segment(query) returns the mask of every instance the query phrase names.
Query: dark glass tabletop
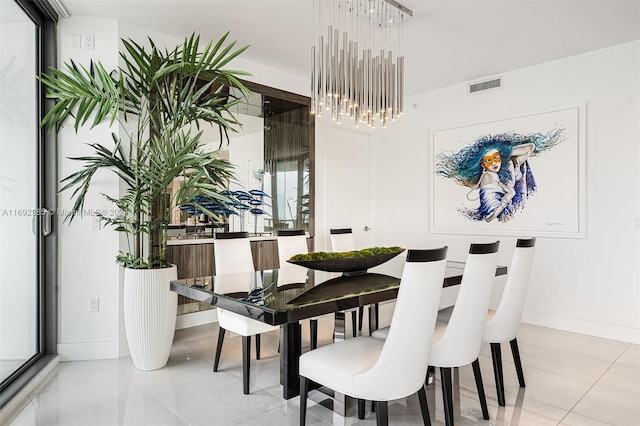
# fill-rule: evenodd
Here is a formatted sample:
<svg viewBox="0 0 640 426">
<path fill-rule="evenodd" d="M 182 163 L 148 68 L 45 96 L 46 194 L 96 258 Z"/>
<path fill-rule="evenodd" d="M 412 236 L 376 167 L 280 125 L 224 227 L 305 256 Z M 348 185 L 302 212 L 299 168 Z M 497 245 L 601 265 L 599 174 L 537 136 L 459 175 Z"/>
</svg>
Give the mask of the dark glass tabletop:
<svg viewBox="0 0 640 426">
<path fill-rule="evenodd" d="M 280 325 L 316 316 L 396 298 L 403 266 L 400 262 L 386 267 L 380 267 L 359 275 L 343 276 L 338 273 L 330 273 L 298 267 L 293 267 L 220 276 L 214 276 L 180 279 L 171 282 L 171 290 L 190 298 L 208 303 L 274 325 Z M 463 262 L 448 261 L 443 287 L 460 284 L 464 266 Z M 506 267 L 503 273 L 498 267 L 496 275 L 506 274 Z"/>
</svg>

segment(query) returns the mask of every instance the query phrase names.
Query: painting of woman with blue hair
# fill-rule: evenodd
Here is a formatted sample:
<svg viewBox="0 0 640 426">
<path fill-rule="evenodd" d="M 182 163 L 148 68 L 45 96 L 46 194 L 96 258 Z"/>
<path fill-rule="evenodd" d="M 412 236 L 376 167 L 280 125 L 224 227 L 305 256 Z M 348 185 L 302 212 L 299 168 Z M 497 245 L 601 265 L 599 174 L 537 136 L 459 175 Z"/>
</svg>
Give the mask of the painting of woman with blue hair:
<svg viewBox="0 0 640 426">
<path fill-rule="evenodd" d="M 462 207 L 458 210 L 463 216 L 475 221 L 493 221 L 506 222 L 513 218 L 516 212 L 524 209 L 527 198 L 538 190 L 530 163 L 530 159 L 549 150 L 561 142 L 564 129 L 555 129 L 545 134 L 537 133 L 523 135 L 511 132 L 482 136 L 472 143 L 456 152 L 442 152 L 436 156 L 436 173 L 470 189 L 466 197 L 471 201 L 480 201 L 477 208 Z"/>
</svg>

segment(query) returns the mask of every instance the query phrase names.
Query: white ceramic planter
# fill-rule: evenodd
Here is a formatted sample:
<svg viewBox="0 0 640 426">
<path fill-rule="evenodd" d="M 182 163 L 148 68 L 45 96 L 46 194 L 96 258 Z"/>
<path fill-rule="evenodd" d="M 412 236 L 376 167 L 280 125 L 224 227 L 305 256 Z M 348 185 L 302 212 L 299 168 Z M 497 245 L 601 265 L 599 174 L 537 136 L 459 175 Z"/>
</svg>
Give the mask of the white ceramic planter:
<svg viewBox="0 0 640 426">
<path fill-rule="evenodd" d="M 177 311 L 177 293 L 170 291 L 170 281 L 177 279 L 177 269 L 175 265 L 171 267 L 160 269 L 131 269 L 125 268 L 124 277 L 124 293 L 123 297 L 125 330 L 128 344 L 133 362 L 136 368 L 140 370 L 154 370 L 164 367 L 168 360 L 174 336 Z"/>
</svg>

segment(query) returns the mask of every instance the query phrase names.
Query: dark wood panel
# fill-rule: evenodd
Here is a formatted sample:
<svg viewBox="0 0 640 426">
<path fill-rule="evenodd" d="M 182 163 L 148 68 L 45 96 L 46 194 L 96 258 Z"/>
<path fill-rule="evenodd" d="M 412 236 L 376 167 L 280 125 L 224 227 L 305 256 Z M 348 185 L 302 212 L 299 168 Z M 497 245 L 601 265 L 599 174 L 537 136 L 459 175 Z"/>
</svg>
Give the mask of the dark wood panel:
<svg viewBox="0 0 640 426">
<path fill-rule="evenodd" d="M 261 241 L 252 241 L 251 245 L 255 269 L 260 270 L 274 269 L 279 267 L 278 257 L 277 240 L 263 240 Z"/>
<path fill-rule="evenodd" d="M 177 266 L 177 274 L 179 279 L 184 278 L 205 276 L 214 275 L 214 251 L 213 244 L 193 244 L 189 245 L 167 246 L 167 257 L 169 261 Z"/>
<path fill-rule="evenodd" d="M 213 244 L 194 244 L 190 245 L 167 246 L 167 260 L 177 266 L 177 274 L 179 279 L 184 278 L 214 275 L 214 263 Z M 195 300 L 179 295 L 178 300 L 178 305 L 183 305 L 197 302 Z"/>
</svg>

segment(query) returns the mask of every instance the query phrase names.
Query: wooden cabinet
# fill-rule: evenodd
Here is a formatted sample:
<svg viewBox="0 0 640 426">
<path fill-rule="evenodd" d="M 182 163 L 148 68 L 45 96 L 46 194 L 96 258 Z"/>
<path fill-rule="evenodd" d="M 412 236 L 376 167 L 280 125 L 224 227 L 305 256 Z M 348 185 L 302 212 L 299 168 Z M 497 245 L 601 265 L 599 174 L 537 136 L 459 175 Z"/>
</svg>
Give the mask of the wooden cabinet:
<svg viewBox="0 0 640 426">
<path fill-rule="evenodd" d="M 169 261 L 177 266 L 178 279 L 214 275 L 214 244 L 190 244 L 188 245 L 176 245 L 167 247 L 167 257 Z"/>
<path fill-rule="evenodd" d="M 255 270 L 261 270 L 274 269 L 279 267 L 278 253 L 277 240 L 261 240 L 257 241 L 252 241 L 251 246 Z"/>
<path fill-rule="evenodd" d="M 214 257 L 215 243 L 198 244 L 171 245 L 167 247 L 167 257 L 169 261 L 177 266 L 178 279 L 215 275 L 215 266 Z M 277 241 L 275 240 L 265 240 L 251 241 L 251 246 L 255 270 L 275 269 L 279 267 L 277 245 Z"/>
</svg>

